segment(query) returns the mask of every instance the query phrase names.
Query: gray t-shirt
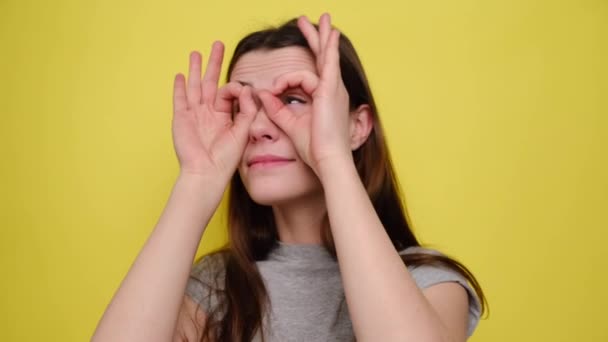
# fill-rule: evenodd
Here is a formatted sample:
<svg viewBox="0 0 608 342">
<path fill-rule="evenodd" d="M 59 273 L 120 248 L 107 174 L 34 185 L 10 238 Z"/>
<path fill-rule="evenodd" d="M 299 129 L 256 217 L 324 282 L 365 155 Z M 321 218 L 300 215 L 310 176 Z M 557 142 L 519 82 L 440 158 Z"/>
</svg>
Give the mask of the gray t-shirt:
<svg viewBox="0 0 608 342">
<path fill-rule="evenodd" d="M 266 260 L 256 262 L 258 268 L 264 281 L 270 300 L 270 309 L 263 322 L 266 341 L 354 341 L 355 337 L 346 302 L 338 264 L 322 245 L 299 245 L 285 244 L 279 241 L 278 247 L 271 252 Z M 191 275 L 199 280 L 189 279 L 186 290 L 187 294 L 207 312 L 218 305 L 218 298 L 211 289 L 218 287 L 222 288 L 224 274 L 222 258 L 218 254 L 204 258 L 192 268 Z M 432 266 L 408 267 L 419 288 L 423 289 L 439 283 L 448 282 L 457 282 L 467 290 L 469 297 L 469 312 L 468 335 L 472 334 L 479 321 L 480 311 L 479 300 L 465 278 L 453 270 Z M 402 254 L 421 252 L 439 254 L 437 251 L 418 247 L 412 247 L 400 252 Z M 253 341 L 261 341 L 259 330 Z"/>
</svg>

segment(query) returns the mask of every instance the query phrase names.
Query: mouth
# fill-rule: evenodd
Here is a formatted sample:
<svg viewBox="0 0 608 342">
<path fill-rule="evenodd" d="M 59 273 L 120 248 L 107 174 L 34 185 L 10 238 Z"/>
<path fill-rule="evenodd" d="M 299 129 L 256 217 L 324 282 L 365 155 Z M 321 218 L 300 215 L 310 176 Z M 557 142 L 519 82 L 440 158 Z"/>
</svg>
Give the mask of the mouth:
<svg viewBox="0 0 608 342">
<path fill-rule="evenodd" d="M 287 158 L 271 155 L 260 155 L 262 156 L 257 156 L 249 160 L 247 164 L 248 168 L 268 168 L 282 166 L 290 163 L 296 160 Z"/>
</svg>

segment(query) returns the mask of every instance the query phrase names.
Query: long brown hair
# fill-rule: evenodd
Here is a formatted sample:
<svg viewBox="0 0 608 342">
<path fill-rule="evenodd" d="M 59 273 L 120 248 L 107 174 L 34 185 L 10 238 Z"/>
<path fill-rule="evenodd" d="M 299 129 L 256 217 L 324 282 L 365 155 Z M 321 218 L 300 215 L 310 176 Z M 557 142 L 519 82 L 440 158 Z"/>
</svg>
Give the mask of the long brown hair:
<svg viewBox="0 0 608 342">
<path fill-rule="evenodd" d="M 225 268 L 224 279 L 217 279 L 215 293 L 221 300 L 217 307 L 210 310 L 203 334 L 203 340 L 233 341 L 250 341 L 262 326 L 262 319 L 268 308 L 268 296 L 261 276 L 256 266 L 256 261 L 264 260 L 277 244 L 278 235 L 271 207 L 259 205 L 252 200 L 244 186 L 238 172 L 235 172 L 230 185 L 228 208 L 229 241 L 227 246 L 213 253 L 221 257 Z M 373 129 L 367 141 L 353 153 L 356 168 L 377 213 L 396 250 L 400 251 L 412 246 L 420 246 L 408 223 L 405 210 L 373 96 L 359 58 L 352 44 L 345 34 L 341 34 L 339 44 L 340 66 L 342 78 L 349 95 L 351 111 L 364 103 L 370 106 L 373 117 Z M 309 48 L 306 40 L 297 26 L 295 18 L 280 26 L 251 33 L 242 39 L 236 47 L 228 68 L 228 80 L 236 63 L 244 54 L 256 50 L 270 50 L 293 46 Z M 482 313 L 486 312 L 486 299 L 479 284 L 471 272 L 463 265 L 450 257 L 426 253 L 401 255 L 407 266 L 435 265 L 455 270 L 467 279 L 480 299 Z M 326 214 L 322 231 L 323 244 L 330 253 L 337 258 Z"/>
</svg>

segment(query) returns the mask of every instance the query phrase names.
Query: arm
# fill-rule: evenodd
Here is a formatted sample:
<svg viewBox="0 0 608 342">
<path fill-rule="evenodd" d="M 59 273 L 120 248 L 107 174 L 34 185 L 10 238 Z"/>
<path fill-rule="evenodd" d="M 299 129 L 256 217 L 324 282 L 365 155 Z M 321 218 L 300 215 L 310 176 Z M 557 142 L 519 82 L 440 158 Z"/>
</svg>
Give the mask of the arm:
<svg viewBox="0 0 608 342">
<path fill-rule="evenodd" d="M 352 150 L 362 145 L 369 135 L 373 124 L 368 104 L 362 104 L 351 112 L 349 96 L 342 80 L 339 59 L 339 32 L 331 28 L 329 15 L 325 14 L 320 18 L 318 31 L 304 16 L 298 20 L 298 25 L 316 58 L 318 76 L 308 72 L 297 72 L 284 74 L 275 81 L 274 93 L 279 94 L 287 87 L 299 87 L 312 96 L 312 113 L 296 115 L 269 93 L 260 92 L 259 95 L 270 117 L 292 140 L 300 156 L 315 172 L 322 183 L 349 311 L 358 341 L 411 341 L 456 342 L 465 340 L 461 332 L 466 326 L 459 323 L 467 318 L 467 303 L 464 289 L 453 286 L 436 285 L 426 290 L 427 296 L 419 289 L 393 245 L 379 219 L 356 170 L 352 156 Z"/>
<path fill-rule="evenodd" d="M 92 339 L 94 341 L 169 341 L 173 335 L 177 317 L 184 297 L 184 291 L 195 254 L 204 229 L 220 201 L 225 185 L 221 182 L 205 179 L 201 177 L 181 175 L 176 182 L 167 204 L 156 226 L 106 310 Z"/>
<path fill-rule="evenodd" d="M 174 114 L 172 124 L 174 146 L 180 165 L 180 173 L 167 204 L 157 224 L 105 312 L 92 339 L 94 341 L 169 341 L 173 335 L 188 277 L 197 248 L 204 230 L 220 201 L 225 188 L 237 166 L 247 142 L 248 130 L 256 112 L 256 106 L 249 87 L 230 83 L 219 89 L 217 87 L 223 55 L 223 44 L 214 43 L 204 77 L 201 81 L 201 69 L 202 57 L 197 52 L 190 55 L 190 70 L 187 87 L 183 74 L 176 75 L 174 86 Z M 240 111 L 232 120 L 232 104 L 238 98 Z"/>
<path fill-rule="evenodd" d="M 336 247 L 346 298 L 356 335 L 359 341 L 465 341 L 468 304 L 467 294 L 460 285 L 451 283 L 440 284 L 429 288 L 422 292 L 417 286 L 387 235 L 359 178 L 352 160 L 330 160 L 320 168 L 331 227 Z"/>
</svg>

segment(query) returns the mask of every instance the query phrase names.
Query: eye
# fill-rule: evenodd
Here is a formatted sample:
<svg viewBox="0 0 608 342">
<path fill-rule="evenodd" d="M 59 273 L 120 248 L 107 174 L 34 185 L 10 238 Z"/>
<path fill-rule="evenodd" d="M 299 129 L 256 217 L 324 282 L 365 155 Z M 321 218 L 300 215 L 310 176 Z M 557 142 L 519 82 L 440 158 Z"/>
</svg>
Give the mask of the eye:
<svg viewBox="0 0 608 342">
<path fill-rule="evenodd" d="M 286 95 L 284 96 L 283 97 L 283 102 L 286 104 L 303 104 L 307 103 L 306 99 L 303 99 L 303 98 L 299 96 L 290 95 Z"/>
</svg>

